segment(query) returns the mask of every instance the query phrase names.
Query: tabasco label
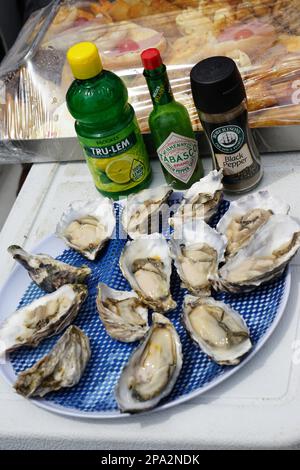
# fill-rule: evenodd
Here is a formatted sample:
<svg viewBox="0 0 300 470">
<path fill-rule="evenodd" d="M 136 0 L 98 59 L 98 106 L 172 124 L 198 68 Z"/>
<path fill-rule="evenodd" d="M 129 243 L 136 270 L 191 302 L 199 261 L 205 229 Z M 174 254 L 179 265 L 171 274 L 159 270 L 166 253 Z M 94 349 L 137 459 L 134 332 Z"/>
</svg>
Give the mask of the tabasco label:
<svg viewBox="0 0 300 470">
<path fill-rule="evenodd" d="M 183 183 L 187 183 L 193 175 L 197 164 L 198 156 L 198 149 L 197 140 L 177 134 L 172 132 L 157 150 L 158 156 L 163 167 L 175 178 Z"/>
</svg>

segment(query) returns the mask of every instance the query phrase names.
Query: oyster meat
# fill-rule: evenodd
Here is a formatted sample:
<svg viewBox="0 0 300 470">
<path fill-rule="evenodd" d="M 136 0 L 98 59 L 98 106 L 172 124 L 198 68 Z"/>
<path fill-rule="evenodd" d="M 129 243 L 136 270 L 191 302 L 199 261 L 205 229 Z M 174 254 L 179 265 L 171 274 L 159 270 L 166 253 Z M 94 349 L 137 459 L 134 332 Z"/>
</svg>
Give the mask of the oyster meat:
<svg viewBox="0 0 300 470">
<path fill-rule="evenodd" d="M 67 245 L 80 252 L 82 255 L 91 260 L 95 259 L 98 253 L 104 245 L 112 236 L 116 222 L 113 205 L 112 201 L 108 198 L 99 195 L 97 200 L 89 201 L 76 201 L 70 204 L 62 216 L 60 221 L 57 226 L 56 234 L 65 241 Z"/>
<path fill-rule="evenodd" d="M 224 261 L 224 255 L 226 244 L 226 238 L 208 225 L 201 219 L 190 219 L 183 224 L 175 221 L 174 231 L 170 240 L 171 255 L 174 260 L 176 269 L 184 287 L 195 295 L 210 295 L 211 287 L 211 283 L 210 278 L 217 274 L 219 263 Z"/>
<path fill-rule="evenodd" d="M 201 349 L 206 354 L 214 361 L 221 365 L 235 365 L 239 363 L 241 358 L 250 350 L 252 346 L 247 325 L 239 313 L 232 309 L 229 305 L 211 298 L 201 298 L 189 295 L 186 295 L 184 300 L 183 317 L 184 324 L 191 337 Z"/>
<path fill-rule="evenodd" d="M 174 226 L 174 219 L 178 218 L 184 221 L 193 218 L 201 218 L 208 222 L 216 212 L 222 199 L 223 191 L 222 177 L 223 177 L 222 171 L 212 170 L 207 176 L 203 177 L 200 181 L 193 184 L 184 194 L 183 200 L 174 216 L 169 219 L 170 226 Z"/>
<path fill-rule="evenodd" d="M 289 261 L 296 253 L 300 245 L 300 226 L 297 220 L 287 215 L 272 215 L 269 219 L 254 235 L 248 245 L 241 249 L 233 256 L 219 269 L 219 273 L 213 281 L 214 287 L 217 289 L 235 293 L 250 291 L 263 284 L 282 274 Z"/>
<path fill-rule="evenodd" d="M 287 214 L 289 211 L 289 205 L 282 201 L 270 195 L 268 191 L 264 190 L 243 197 L 235 201 L 231 202 L 229 209 L 220 220 L 217 226 L 217 230 L 226 236 L 228 240 L 226 251 L 226 256 L 232 256 L 249 243 L 252 237 L 261 226 L 266 223 L 273 214 Z"/>
<path fill-rule="evenodd" d="M 162 234 L 157 234 L 150 235 L 127 242 L 122 252 L 120 259 L 120 267 L 124 276 L 127 280 L 133 289 L 139 296 L 144 304 L 160 312 L 166 312 L 176 307 L 176 303 L 172 298 L 170 291 L 171 261 L 169 246 Z"/>
<path fill-rule="evenodd" d="M 113 289 L 101 282 L 98 286 L 97 306 L 99 314 L 108 334 L 115 339 L 124 342 L 131 342 L 142 339 L 149 329 L 148 322 L 148 309 L 144 306 L 136 293 L 132 291 L 121 291 Z"/>
<path fill-rule="evenodd" d="M 116 397 L 119 407 L 122 412 L 128 412 L 132 413 L 145 411 L 156 406 L 160 400 L 168 395 L 174 386 L 180 372 L 182 365 L 182 350 L 179 337 L 173 325 L 165 316 L 158 313 L 153 313 L 152 318 L 153 323 L 145 339 L 132 354 L 127 364 L 124 368 L 122 372 L 116 388 Z"/>
<path fill-rule="evenodd" d="M 160 215 L 163 211 L 164 205 L 173 191 L 168 185 L 143 190 L 136 194 L 129 195 L 122 214 L 122 224 L 125 230 L 132 239 L 138 238 L 138 237 L 156 232 L 159 232 Z"/>
<path fill-rule="evenodd" d="M 27 252 L 19 246 L 13 245 L 8 248 L 9 253 L 13 256 L 13 258 L 17 261 L 27 270 L 30 277 L 37 285 L 47 292 L 53 292 L 63 285 L 72 283 L 76 283 L 80 284 L 85 282 L 86 278 L 90 275 L 91 269 L 86 266 L 75 267 L 60 261 L 56 260 L 50 256 L 45 254 L 39 254 L 35 255 Z"/>
<path fill-rule="evenodd" d="M 0 327 L 0 355 L 5 352 L 14 350 L 22 346 L 28 346 L 35 347 L 45 338 L 59 333 L 75 319 L 81 306 L 87 295 L 87 286 L 79 284 L 66 284 L 53 293 L 44 296 L 21 308 L 7 318 L 5 322 Z"/>
<path fill-rule="evenodd" d="M 57 342 L 50 352 L 31 367 L 25 370 L 20 373 L 14 386 L 15 390 L 20 394 L 26 397 L 31 397 L 35 396 L 44 397 L 47 393 L 59 390 L 62 388 L 69 388 L 74 386 L 80 381 L 90 357 L 90 347 L 88 338 L 76 325 L 71 325 Z"/>
</svg>

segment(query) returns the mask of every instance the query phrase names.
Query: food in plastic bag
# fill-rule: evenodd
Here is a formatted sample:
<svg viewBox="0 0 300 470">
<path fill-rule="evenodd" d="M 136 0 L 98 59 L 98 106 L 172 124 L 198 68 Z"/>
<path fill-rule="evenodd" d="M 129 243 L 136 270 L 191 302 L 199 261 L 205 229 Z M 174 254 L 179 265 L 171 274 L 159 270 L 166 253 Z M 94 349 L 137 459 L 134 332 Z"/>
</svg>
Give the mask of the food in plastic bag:
<svg viewBox="0 0 300 470">
<path fill-rule="evenodd" d="M 234 59 L 241 71 L 247 91 L 251 125 L 258 127 L 280 125 L 299 124 L 300 82 L 300 0 L 229 0 L 225 1 L 191 0 L 127 0 L 59 1 L 55 0 L 49 6 L 33 15 L 25 25 L 16 43 L 0 67 L 0 127 L 1 155 L 6 152 L 11 158 L 18 153 L 18 145 L 10 140 L 55 139 L 57 154 L 62 153 L 62 143 L 56 139 L 75 136 L 74 123 L 65 106 L 65 93 L 73 78 L 65 57 L 66 51 L 70 45 L 81 40 L 93 41 L 99 48 L 105 67 L 116 72 L 125 82 L 143 132 L 148 132 L 148 116 L 152 107 L 150 97 L 142 73 L 140 54 L 145 48 L 154 47 L 159 49 L 168 68 L 168 72 L 175 98 L 187 107 L 195 129 L 200 130 L 200 125 L 190 91 L 189 73 L 192 66 L 200 60 L 213 55 L 224 55 Z"/>
</svg>

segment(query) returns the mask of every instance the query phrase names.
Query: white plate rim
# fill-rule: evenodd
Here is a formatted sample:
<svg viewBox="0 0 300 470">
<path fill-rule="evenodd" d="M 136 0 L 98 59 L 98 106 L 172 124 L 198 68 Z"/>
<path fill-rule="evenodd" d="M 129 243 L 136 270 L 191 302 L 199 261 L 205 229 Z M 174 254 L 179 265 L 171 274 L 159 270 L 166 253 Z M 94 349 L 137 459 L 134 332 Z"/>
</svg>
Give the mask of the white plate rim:
<svg viewBox="0 0 300 470">
<path fill-rule="evenodd" d="M 130 418 L 134 416 L 148 415 L 154 413 L 167 410 L 171 408 L 182 404 L 205 393 L 223 382 L 239 371 L 243 367 L 255 356 L 268 340 L 278 325 L 282 317 L 286 307 L 289 296 L 291 285 L 291 271 L 288 266 L 284 286 L 284 291 L 275 317 L 271 325 L 246 358 L 239 364 L 221 375 L 203 387 L 180 397 L 172 401 L 145 412 L 136 414 L 122 413 L 118 411 L 96 412 L 85 412 L 74 408 L 66 407 L 41 399 L 28 399 L 38 407 L 57 414 L 69 417 L 83 419 L 111 419 Z M 59 256 L 67 247 L 53 233 L 44 238 L 30 251 L 34 253 L 47 252 L 47 245 L 51 242 L 56 241 L 58 248 L 58 253 L 51 253 L 52 256 Z M 0 364 L 0 374 L 6 381 L 9 385 L 13 385 L 17 377 L 13 369 L 11 362 L 9 360 L 4 364 Z M 26 270 L 17 264 L 0 290 L 0 302 L 4 291 L 8 288 L 13 277 L 19 272 L 23 272 L 23 276 L 28 278 L 28 286 L 31 282 Z M 21 299 L 22 295 L 18 300 L 18 304 Z"/>
</svg>

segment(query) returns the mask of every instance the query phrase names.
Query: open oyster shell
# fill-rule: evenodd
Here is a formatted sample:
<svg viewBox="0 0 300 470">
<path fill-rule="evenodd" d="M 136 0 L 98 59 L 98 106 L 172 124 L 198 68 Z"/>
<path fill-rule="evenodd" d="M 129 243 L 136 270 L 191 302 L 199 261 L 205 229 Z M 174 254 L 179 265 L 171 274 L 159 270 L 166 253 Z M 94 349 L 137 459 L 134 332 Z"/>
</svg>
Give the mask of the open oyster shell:
<svg viewBox="0 0 300 470">
<path fill-rule="evenodd" d="M 217 226 L 217 230 L 227 236 L 228 242 L 226 253 L 228 256 L 232 256 L 238 252 L 241 248 L 246 246 L 259 228 L 268 221 L 272 214 L 288 214 L 290 205 L 270 195 L 268 191 L 264 190 L 243 197 L 235 201 L 231 202 L 229 209 L 220 220 Z"/>
<path fill-rule="evenodd" d="M 222 199 L 223 191 L 222 177 L 223 177 L 222 171 L 212 170 L 207 176 L 203 177 L 200 181 L 193 184 L 184 194 L 183 200 L 174 216 L 169 219 L 170 226 L 174 226 L 174 219 L 178 218 L 184 221 L 193 218 L 201 218 L 208 222 L 216 212 Z"/>
<path fill-rule="evenodd" d="M 132 241 L 127 242 L 122 252 L 120 259 L 120 267 L 124 276 L 135 291 L 146 305 L 160 312 L 166 312 L 172 309 L 176 308 L 176 303 L 172 298 L 170 291 L 171 261 L 169 246 L 162 234 L 156 234 L 145 236 Z"/>
<path fill-rule="evenodd" d="M 22 346 L 28 346 L 35 347 L 45 338 L 59 333 L 75 319 L 81 306 L 87 295 L 87 286 L 79 284 L 68 284 L 61 287 L 56 291 L 37 299 L 30 304 L 21 308 L 8 317 L 4 323 L 0 326 L 0 355 L 5 352 L 14 350 Z"/>
<path fill-rule="evenodd" d="M 62 388 L 72 387 L 80 381 L 90 357 L 90 347 L 88 337 L 77 327 L 72 324 L 58 341 L 50 352 L 31 367 L 25 370 L 20 373 L 14 386 L 15 390 L 20 394 L 26 397 L 38 396 L 42 397 L 51 392 L 56 391 Z"/>
<path fill-rule="evenodd" d="M 239 363 L 242 356 L 248 352 L 252 346 L 247 325 L 241 316 L 227 304 L 217 301 L 212 298 L 202 298 L 186 295 L 184 300 L 183 317 L 183 322 L 187 330 L 193 339 L 197 344 L 212 360 L 221 365 L 235 365 Z"/>
<path fill-rule="evenodd" d="M 179 337 L 172 323 L 163 315 L 157 313 L 153 313 L 152 318 L 153 323 L 145 339 L 132 354 L 128 362 L 122 372 L 116 388 L 116 399 L 121 411 L 133 413 L 145 411 L 156 406 L 160 400 L 168 395 L 174 386 L 180 372 L 182 365 L 182 350 Z"/>
<path fill-rule="evenodd" d="M 96 200 L 88 201 L 76 201 L 70 204 L 66 211 L 63 214 L 60 221 L 57 226 L 56 234 L 65 241 L 67 245 L 80 252 L 82 255 L 91 260 L 95 259 L 98 253 L 104 245 L 112 236 L 116 222 L 113 206 L 113 202 L 108 198 L 99 195 Z"/>
<path fill-rule="evenodd" d="M 39 254 L 35 255 L 27 252 L 19 246 L 13 245 L 8 248 L 9 253 L 13 256 L 13 258 L 17 261 L 27 270 L 30 277 L 36 284 L 44 290 L 49 293 L 54 291 L 63 285 L 71 283 L 76 283 L 80 284 L 85 282 L 86 278 L 90 275 L 91 269 L 86 266 L 79 267 L 75 267 L 60 261 L 56 260 L 50 256 L 45 254 Z"/>
<path fill-rule="evenodd" d="M 227 239 L 208 225 L 201 219 L 193 219 L 187 220 L 184 224 L 177 219 L 175 222 L 174 231 L 170 240 L 171 255 L 174 260 L 176 269 L 184 287 L 195 295 L 210 295 L 211 289 L 211 284 L 210 277 L 217 275 L 219 263 L 224 261 L 224 255 Z"/>
<path fill-rule="evenodd" d="M 130 195 L 127 200 L 122 215 L 122 224 L 125 230 L 132 239 L 138 238 L 138 237 L 156 232 L 159 232 L 159 213 L 173 191 L 167 184 L 162 186 L 143 190 L 138 193 Z"/>
<path fill-rule="evenodd" d="M 144 306 L 136 293 L 132 291 L 120 291 L 109 287 L 103 283 L 98 284 L 97 306 L 100 318 L 102 321 L 108 334 L 114 339 L 125 342 L 131 342 L 142 339 L 149 329 L 148 322 L 148 309 Z"/>
<path fill-rule="evenodd" d="M 272 215 L 270 219 L 255 233 L 248 245 L 241 249 L 220 268 L 219 273 L 213 281 L 213 285 L 217 289 L 235 293 L 250 291 L 282 274 L 288 263 L 298 250 L 300 245 L 300 226 L 297 220 L 287 215 Z"/>
</svg>

